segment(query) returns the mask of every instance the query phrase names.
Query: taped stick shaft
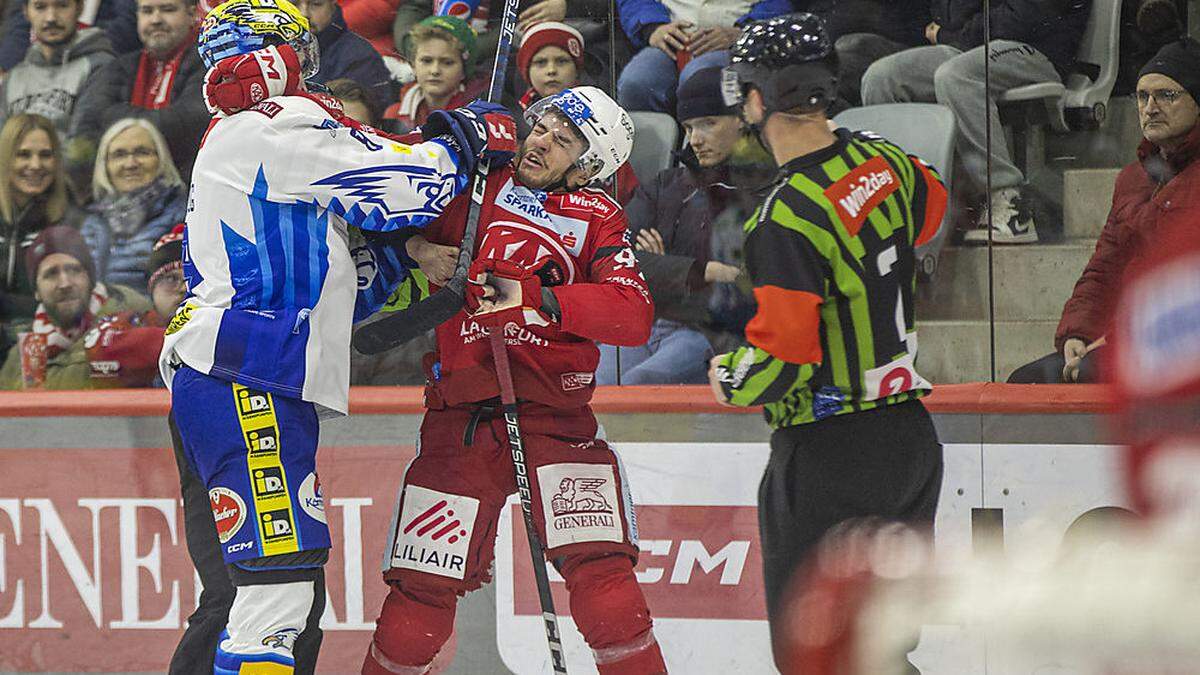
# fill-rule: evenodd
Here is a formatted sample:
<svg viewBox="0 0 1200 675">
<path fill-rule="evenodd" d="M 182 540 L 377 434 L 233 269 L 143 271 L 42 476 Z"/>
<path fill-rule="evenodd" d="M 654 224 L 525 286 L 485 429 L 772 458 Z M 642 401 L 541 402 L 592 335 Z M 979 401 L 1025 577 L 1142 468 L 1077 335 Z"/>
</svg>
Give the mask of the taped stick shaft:
<svg viewBox="0 0 1200 675">
<path fill-rule="evenodd" d="M 555 673 L 567 673 L 565 659 L 546 564 L 545 550 L 537 531 L 532 514 L 532 487 L 519 424 L 517 404 L 503 327 L 491 327 L 488 336 L 500 391 L 507 436 L 514 469 L 516 483 L 532 560 L 532 567 L 535 578 L 546 636 L 551 655 L 551 661 Z"/>
</svg>

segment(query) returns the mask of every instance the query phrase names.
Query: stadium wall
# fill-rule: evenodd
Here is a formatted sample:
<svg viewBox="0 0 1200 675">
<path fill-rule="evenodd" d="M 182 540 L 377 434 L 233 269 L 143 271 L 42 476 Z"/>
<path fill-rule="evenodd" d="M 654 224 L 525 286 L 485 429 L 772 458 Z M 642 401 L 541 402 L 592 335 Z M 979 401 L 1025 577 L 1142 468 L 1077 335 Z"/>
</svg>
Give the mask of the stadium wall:
<svg viewBox="0 0 1200 675">
<path fill-rule="evenodd" d="M 161 390 L 0 393 L 0 672 L 162 672 L 198 593 L 183 537 L 177 475 L 165 422 L 169 399 Z M 763 608 L 755 501 L 758 479 L 766 462 L 768 431 L 758 413 L 716 406 L 706 387 L 624 387 L 598 390 L 595 405 L 609 439 L 619 450 L 633 486 L 643 552 L 638 569 L 670 668 L 686 673 L 771 672 Z M 1115 446 L 1105 445 L 1105 391 L 1092 386 L 942 385 L 927 401 L 946 449 L 946 473 L 935 535 L 939 564 L 951 567 L 982 546 L 999 546 L 1015 556 L 1048 531 L 1059 538 L 1078 522 L 1125 505 Z M 328 596 L 320 673 L 356 673 L 385 589 L 378 575 L 401 474 L 412 455 L 421 412 L 421 393 L 414 388 L 358 388 L 351 392 L 352 416 L 325 424 L 319 466 L 334 547 L 327 570 Z M 496 581 L 461 605 L 453 659 L 445 673 L 540 672 L 547 660 L 524 536 L 514 499 L 498 532 Z M 927 675 L 1023 671 L 952 626 L 929 626 L 913 660 Z M 593 672 L 590 654 L 571 624 L 561 580 L 553 574 L 571 672 Z"/>
</svg>

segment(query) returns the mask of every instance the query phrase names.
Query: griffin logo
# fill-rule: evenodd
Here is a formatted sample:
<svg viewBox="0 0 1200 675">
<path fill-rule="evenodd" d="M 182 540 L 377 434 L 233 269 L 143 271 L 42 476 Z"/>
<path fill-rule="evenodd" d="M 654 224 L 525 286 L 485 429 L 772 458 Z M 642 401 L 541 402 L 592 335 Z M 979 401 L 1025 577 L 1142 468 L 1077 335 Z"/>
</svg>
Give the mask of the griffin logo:
<svg viewBox="0 0 1200 675">
<path fill-rule="evenodd" d="M 632 522 L 629 509 L 617 512 L 622 505 L 619 480 L 613 466 L 606 464 L 574 463 L 562 463 L 537 467 L 537 481 L 539 486 L 544 486 L 542 493 L 542 513 L 545 519 L 547 535 L 546 546 L 552 548 L 573 543 L 604 541 L 613 542 L 625 541 L 625 523 Z"/>
<path fill-rule="evenodd" d="M 609 481 L 605 478 L 569 478 L 562 478 L 559 487 L 559 491 L 551 500 L 552 513 L 556 516 L 583 513 L 613 513 L 613 507 L 598 490 Z"/>
</svg>

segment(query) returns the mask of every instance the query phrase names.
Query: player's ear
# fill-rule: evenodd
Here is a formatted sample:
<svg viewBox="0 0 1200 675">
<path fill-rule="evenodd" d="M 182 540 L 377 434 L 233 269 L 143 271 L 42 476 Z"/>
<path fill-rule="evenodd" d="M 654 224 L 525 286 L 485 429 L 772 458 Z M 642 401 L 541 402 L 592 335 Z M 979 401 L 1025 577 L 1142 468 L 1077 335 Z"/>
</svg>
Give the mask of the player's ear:
<svg viewBox="0 0 1200 675">
<path fill-rule="evenodd" d="M 563 182 L 569 192 L 585 186 L 590 182 L 590 178 L 585 176 L 583 172 L 578 166 L 572 165 L 565 174 Z"/>
<path fill-rule="evenodd" d="M 764 122 L 764 114 L 765 108 L 761 92 L 755 87 L 749 87 L 746 96 L 742 109 L 743 120 L 750 124 L 758 124 Z"/>
</svg>

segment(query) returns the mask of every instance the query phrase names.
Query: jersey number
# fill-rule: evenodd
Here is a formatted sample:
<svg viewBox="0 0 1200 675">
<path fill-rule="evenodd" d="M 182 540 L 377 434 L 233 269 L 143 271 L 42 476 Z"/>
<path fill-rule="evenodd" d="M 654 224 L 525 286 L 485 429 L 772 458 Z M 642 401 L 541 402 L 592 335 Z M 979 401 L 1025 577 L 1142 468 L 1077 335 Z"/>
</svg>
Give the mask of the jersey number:
<svg viewBox="0 0 1200 675">
<path fill-rule="evenodd" d="M 872 393 L 875 399 L 884 398 L 904 392 L 919 386 L 929 386 L 914 370 L 915 344 L 910 344 L 905 317 L 902 287 L 897 283 L 897 296 L 894 318 L 898 341 L 906 353 L 900 358 L 879 368 L 869 370 L 864 373 L 865 390 Z M 881 277 L 891 273 L 899 257 L 895 246 L 890 246 L 877 256 L 877 269 Z"/>
</svg>

